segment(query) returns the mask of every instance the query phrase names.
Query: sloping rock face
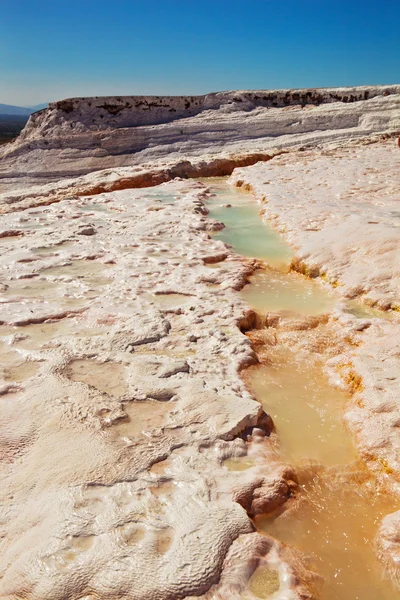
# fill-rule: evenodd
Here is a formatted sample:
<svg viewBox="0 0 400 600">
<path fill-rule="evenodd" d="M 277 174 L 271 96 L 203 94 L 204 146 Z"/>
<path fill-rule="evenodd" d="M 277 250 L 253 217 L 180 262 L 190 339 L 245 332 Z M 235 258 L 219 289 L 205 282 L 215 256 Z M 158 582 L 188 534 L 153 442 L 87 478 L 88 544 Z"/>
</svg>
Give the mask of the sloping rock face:
<svg viewBox="0 0 400 600">
<path fill-rule="evenodd" d="M 245 154 L 254 154 L 301 145 L 337 143 L 350 139 L 400 131 L 400 86 L 366 87 L 329 89 L 225 92 L 192 97 L 111 97 L 70 99 L 50 104 L 49 108 L 32 115 L 25 129 L 17 140 L 0 151 L 0 191 L 7 191 L 12 187 L 70 177 L 75 177 L 98 170 L 147 164 L 150 168 L 162 160 L 166 169 L 182 160 L 201 157 L 207 163 L 218 157 L 232 157 Z M 263 158 L 255 156 L 253 163 Z M 209 174 L 223 174 L 217 171 Z"/>
</svg>

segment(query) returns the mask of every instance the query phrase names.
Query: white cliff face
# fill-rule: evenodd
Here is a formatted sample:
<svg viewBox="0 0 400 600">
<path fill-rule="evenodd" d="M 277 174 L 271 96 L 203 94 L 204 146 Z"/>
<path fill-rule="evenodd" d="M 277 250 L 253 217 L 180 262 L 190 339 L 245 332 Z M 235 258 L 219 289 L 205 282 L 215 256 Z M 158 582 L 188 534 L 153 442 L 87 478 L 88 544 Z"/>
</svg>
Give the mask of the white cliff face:
<svg viewBox="0 0 400 600">
<path fill-rule="evenodd" d="M 0 150 L 0 192 L 36 182 L 40 183 L 112 168 L 145 165 L 154 168 L 155 162 L 164 161 L 170 166 L 184 159 L 232 157 L 294 147 L 333 143 L 338 144 L 350 139 L 357 139 L 376 134 L 392 133 L 400 130 L 400 86 L 378 86 L 372 87 L 279 91 L 224 92 L 194 97 L 124 97 L 78 98 L 49 104 L 49 108 L 32 115 L 25 129 L 16 141 Z"/>
</svg>

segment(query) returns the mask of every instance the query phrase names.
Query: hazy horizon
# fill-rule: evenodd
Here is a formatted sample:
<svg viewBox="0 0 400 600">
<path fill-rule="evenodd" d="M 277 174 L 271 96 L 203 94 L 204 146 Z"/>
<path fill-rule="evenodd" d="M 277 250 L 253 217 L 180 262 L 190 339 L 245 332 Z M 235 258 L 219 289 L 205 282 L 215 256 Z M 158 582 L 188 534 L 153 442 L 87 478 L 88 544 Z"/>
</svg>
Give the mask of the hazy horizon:
<svg viewBox="0 0 400 600">
<path fill-rule="evenodd" d="M 119 0 L 112 7 L 103 0 L 80 2 L 72 0 L 66 6 L 43 0 L 36 6 L 25 0 L 3 6 L 0 27 L 0 103 L 27 107 L 75 96 L 137 95 L 194 95 L 226 90 L 385 85 L 400 83 L 398 22 L 400 17 L 400 3 L 390 0 L 383 3 L 376 0 L 325 0 L 323 6 L 316 0 L 289 0 L 283 5 L 267 0 L 230 1 L 224 0 L 191 4 L 180 0 L 169 0 L 152 2 Z"/>
</svg>

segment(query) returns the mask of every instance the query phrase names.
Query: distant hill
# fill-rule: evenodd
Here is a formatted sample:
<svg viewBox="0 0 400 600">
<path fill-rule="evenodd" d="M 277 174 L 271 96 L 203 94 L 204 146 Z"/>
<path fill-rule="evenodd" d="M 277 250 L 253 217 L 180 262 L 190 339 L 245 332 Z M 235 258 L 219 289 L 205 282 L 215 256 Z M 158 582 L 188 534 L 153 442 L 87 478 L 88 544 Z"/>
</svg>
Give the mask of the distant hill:
<svg viewBox="0 0 400 600">
<path fill-rule="evenodd" d="M 30 107 L 33 112 L 35 112 L 44 109 L 48 107 L 48 103 L 44 103 L 40 104 Z"/>
<path fill-rule="evenodd" d="M 31 108 L 28 108 L 10 105 L 4 104 L 0 104 L 0 114 L 7 115 L 24 115 L 28 116 L 35 111 Z"/>
<path fill-rule="evenodd" d="M 3 104 L 0 103 L 0 115 L 21 115 L 28 116 L 32 113 L 47 107 L 49 104 L 41 104 L 31 107 L 23 107 L 11 105 Z"/>
</svg>

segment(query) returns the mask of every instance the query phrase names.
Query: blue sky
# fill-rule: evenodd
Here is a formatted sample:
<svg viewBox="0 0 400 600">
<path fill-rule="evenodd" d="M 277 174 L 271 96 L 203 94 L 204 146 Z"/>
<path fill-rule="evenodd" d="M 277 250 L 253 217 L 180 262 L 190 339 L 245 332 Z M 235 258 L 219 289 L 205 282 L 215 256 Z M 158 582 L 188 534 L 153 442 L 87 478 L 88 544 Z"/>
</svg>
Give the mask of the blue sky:
<svg viewBox="0 0 400 600">
<path fill-rule="evenodd" d="M 0 102 L 21 105 L 31 105 L 73 96 L 127 94 L 197 94 L 230 89 L 259 89 L 400 83 L 400 0 L 78 0 L 0 0 Z"/>
</svg>

